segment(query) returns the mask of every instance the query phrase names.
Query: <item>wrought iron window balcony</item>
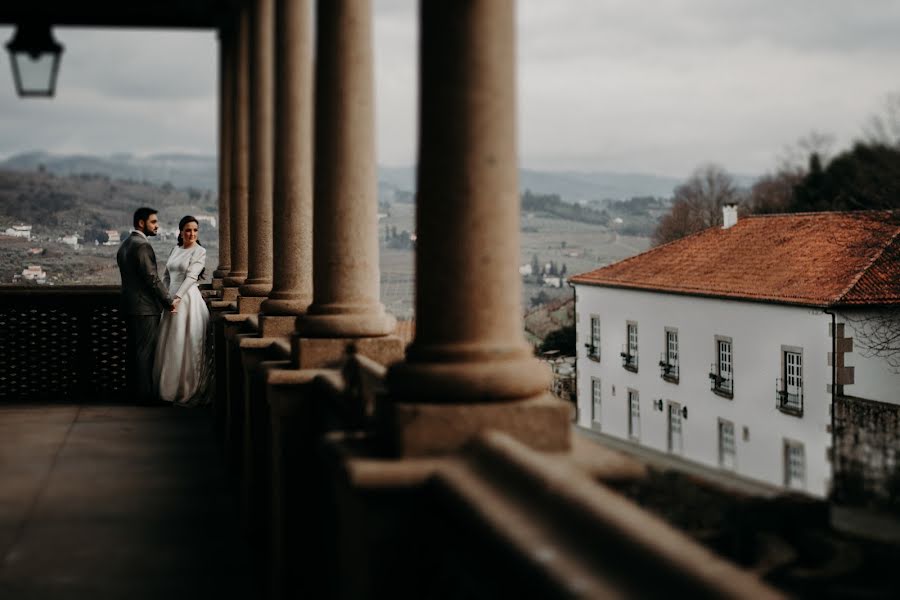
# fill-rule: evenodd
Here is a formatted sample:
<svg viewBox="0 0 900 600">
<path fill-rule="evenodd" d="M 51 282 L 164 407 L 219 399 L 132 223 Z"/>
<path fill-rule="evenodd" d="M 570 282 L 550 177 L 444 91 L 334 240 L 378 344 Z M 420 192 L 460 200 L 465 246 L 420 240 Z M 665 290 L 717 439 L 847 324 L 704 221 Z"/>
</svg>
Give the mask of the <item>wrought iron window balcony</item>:
<svg viewBox="0 0 900 600">
<path fill-rule="evenodd" d="M 733 393 L 734 383 L 733 378 L 730 374 L 726 377 L 721 375 L 717 363 L 712 363 L 710 369 L 709 377 L 710 381 L 710 389 L 718 395 L 729 398 L 733 398 Z"/>
<path fill-rule="evenodd" d="M 631 354 L 626 344 L 623 349 L 620 355 L 622 359 L 622 366 L 626 369 L 637 373 L 638 367 L 638 357 L 637 353 Z"/>
<path fill-rule="evenodd" d="M 585 347 L 587 352 L 587 357 L 592 360 L 596 361 L 600 361 L 600 349 L 599 345 L 595 345 L 592 343 L 585 343 Z"/>
<path fill-rule="evenodd" d="M 803 412 L 803 401 L 802 390 L 798 389 L 796 393 L 789 392 L 786 387 L 782 378 L 776 379 L 776 407 L 779 411 L 796 416 L 802 416 Z"/>
<path fill-rule="evenodd" d="M 679 380 L 679 365 L 677 359 L 672 359 L 664 353 L 660 355 L 659 368 L 660 366 L 660 374 L 663 379 L 667 381 L 677 383 Z"/>
</svg>

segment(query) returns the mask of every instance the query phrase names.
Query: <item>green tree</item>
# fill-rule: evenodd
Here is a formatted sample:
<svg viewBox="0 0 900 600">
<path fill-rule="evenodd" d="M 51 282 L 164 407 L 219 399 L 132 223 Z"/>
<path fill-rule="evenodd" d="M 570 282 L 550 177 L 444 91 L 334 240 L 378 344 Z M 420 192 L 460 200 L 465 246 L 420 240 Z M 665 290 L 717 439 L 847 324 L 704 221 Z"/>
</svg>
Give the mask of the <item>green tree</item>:
<svg viewBox="0 0 900 600">
<path fill-rule="evenodd" d="M 566 326 L 551 332 L 545 337 L 539 348 L 541 352 L 553 350 L 558 350 L 562 354 L 568 356 L 574 356 L 576 353 L 576 336 L 574 324 L 571 326 Z"/>
<path fill-rule="evenodd" d="M 794 190 L 794 198 L 791 208 L 791 212 L 900 208 L 900 148 L 879 144 L 858 143 L 850 150 L 839 154 L 823 169 L 817 154 L 813 154 L 810 159 L 810 170 Z"/>
</svg>

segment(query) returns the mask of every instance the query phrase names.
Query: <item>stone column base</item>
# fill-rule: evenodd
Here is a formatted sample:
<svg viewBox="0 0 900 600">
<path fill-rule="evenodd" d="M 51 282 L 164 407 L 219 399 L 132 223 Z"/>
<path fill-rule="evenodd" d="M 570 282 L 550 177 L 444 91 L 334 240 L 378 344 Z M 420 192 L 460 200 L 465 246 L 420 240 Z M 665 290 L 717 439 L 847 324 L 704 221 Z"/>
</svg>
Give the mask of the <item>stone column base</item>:
<svg viewBox="0 0 900 600">
<path fill-rule="evenodd" d="M 228 314 L 237 310 L 237 301 L 209 300 L 208 306 L 211 312 L 211 317 L 217 314 Z"/>
<path fill-rule="evenodd" d="M 435 456 L 457 451 L 482 431 L 495 430 L 504 432 L 536 450 L 556 452 L 568 451 L 571 446 L 571 405 L 555 398 L 548 393 L 534 398 L 516 401 L 457 404 L 435 403 L 414 403 L 386 401 L 382 408 L 385 427 L 395 451 L 402 457 Z"/>
<path fill-rule="evenodd" d="M 267 299 L 263 296 L 253 296 L 251 297 L 239 295 L 237 299 L 238 307 L 238 312 L 242 314 L 255 314 L 259 313 L 261 304 Z"/>
<path fill-rule="evenodd" d="M 308 338 L 295 335 L 292 339 L 292 362 L 295 367 L 301 369 L 311 369 L 332 367 L 343 360 L 346 356 L 350 347 L 354 348 L 355 352 L 365 356 L 385 366 L 401 361 L 404 356 L 405 346 L 403 340 L 395 335 L 366 338 Z"/>
<path fill-rule="evenodd" d="M 259 317 L 260 337 L 278 337 L 280 338 L 289 337 L 295 333 L 297 316 L 266 315 L 262 313 Z"/>
<path fill-rule="evenodd" d="M 315 526 L 322 518 L 321 507 L 316 501 L 326 487 L 316 476 L 318 469 L 318 448 L 327 420 L 321 414 L 322 402 L 317 399 L 313 382 L 320 376 L 335 376 L 335 371 L 321 369 L 268 369 L 259 375 L 265 380 L 266 396 L 269 405 L 271 462 L 270 469 L 271 519 L 271 576 L 273 598 L 286 598 L 288 594 L 312 597 L 326 596 L 326 588 L 313 574 L 324 574 L 322 546 Z M 298 564 L 312 569 L 297 569 Z"/>
<path fill-rule="evenodd" d="M 227 286 L 222 288 L 222 295 L 221 299 L 224 301 L 237 301 L 239 293 L 238 287 Z"/>
<path fill-rule="evenodd" d="M 230 340 L 236 335 L 240 333 L 253 333 L 250 316 L 246 314 L 232 314 L 226 314 L 222 317 L 225 323 L 225 329 L 226 339 Z"/>
<path fill-rule="evenodd" d="M 217 392 L 221 388 L 221 400 L 224 406 L 224 443 L 229 464 L 238 472 L 242 464 L 244 396 L 244 373 L 240 345 L 242 339 L 251 339 L 256 338 L 248 315 L 232 314 L 225 314 L 221 321 L 224 362 L 224 369 L 217 378 Z"/>
<path fill-rule="evenodd" d="M 220 290 L 224 289 L 224 279 L 221 277 L 214 277 L 211 282 L 211 286 L 213 290 Z"/>
</svg>

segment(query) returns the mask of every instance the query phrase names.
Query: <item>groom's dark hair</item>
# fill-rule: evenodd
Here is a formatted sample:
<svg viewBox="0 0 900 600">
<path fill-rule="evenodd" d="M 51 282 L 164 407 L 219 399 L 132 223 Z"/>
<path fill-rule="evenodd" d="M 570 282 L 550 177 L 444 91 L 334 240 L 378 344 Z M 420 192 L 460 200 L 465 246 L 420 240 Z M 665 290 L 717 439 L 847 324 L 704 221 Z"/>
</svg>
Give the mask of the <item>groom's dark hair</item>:
<svg viewBox="0 0 900 600">
<path fill-rule="evenodd" d="M 152 208 L 146 207 L 142 207 L 137 209 L 134 213 L 133 218 L 133 225 L 136 229 L 140 220 L 146 222 L 152 214 L 158 214 L 158 210 Z"/>
</svg>

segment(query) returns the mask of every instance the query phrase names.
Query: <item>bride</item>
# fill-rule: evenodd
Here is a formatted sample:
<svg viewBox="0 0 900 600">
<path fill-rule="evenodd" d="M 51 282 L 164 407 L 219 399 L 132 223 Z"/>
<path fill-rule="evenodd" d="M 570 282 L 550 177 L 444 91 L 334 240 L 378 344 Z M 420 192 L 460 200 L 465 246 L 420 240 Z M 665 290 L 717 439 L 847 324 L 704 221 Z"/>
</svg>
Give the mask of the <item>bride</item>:
<svg viewBox="0 0 900 600">
<path fill-rule="evenodd" d="M 171 252 L 166 263 L 165 282 L 172 300 L 173 308 L 162 315 L 154 365 L 154 379 L 157 383 L 159 396 L 164 401 L 185 405 L 202 403 L 209 375 L 207 367 L 207 335 L 209 320 L 209 312 L 197 285 L 198 279 L 202 279 L 205 265 L 206 251 L 198 241 L 199 226 L 196 218 L 190 215 L 182 218 L 179 224 L 180 232 L 177 245 Z"/>
</svg>

